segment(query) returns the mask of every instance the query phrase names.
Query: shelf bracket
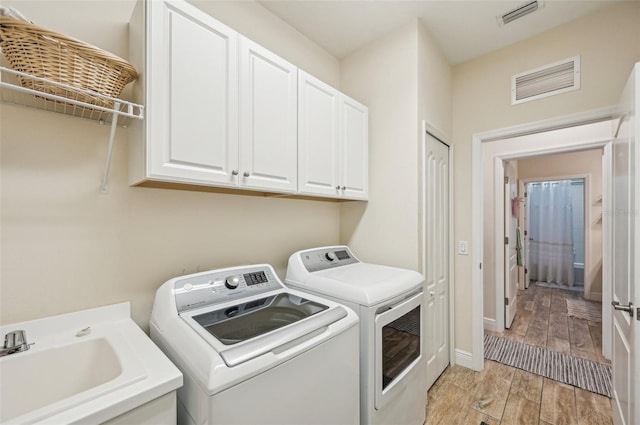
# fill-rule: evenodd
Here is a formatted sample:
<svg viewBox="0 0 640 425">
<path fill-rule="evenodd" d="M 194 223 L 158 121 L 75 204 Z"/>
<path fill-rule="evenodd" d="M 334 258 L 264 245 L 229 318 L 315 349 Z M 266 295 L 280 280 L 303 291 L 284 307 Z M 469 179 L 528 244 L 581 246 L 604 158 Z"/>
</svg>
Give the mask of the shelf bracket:
<svg viewBox="0 0 640 425">
<path fill-rule="evenodd" d="M 144 120 L 144 106 L 136 104 L 123 100 L 103 95 L 94 91 L 83 89 L 0 66 L 0 103 L 7 103 L 94 120 L 103 123 L 111 121 L 110 133 L 105 168 L 100 189 L 102 193 L 109 193 L 108 181 L 117 124 L 125 126 L 130 119 Z M 51 93 L 37 89 L 36 82 L 56 88 L 55 92 Z M 95 104 L 85 102 L 87 97 L 101 100 Z M 19 78 L 31 82 L 25 86 L 21 85 Z M 113 102 L 113 107 L 108 107 L 107 102 Z"/>
<path fill-rule="evenodd" d="M 101 192 L 105 194 L 108 193 L 109 189 L 108 182 L 110 169 L 110 165 L 112 157 L 115 134 L 117 126 L 118 116 L 117 112 L 120 108 L 120 103 L 115 100 L 113 107 L 114 111 L 112 119 L 111 124 L 109 139 L 106 162 L 101 187 Z"/>
</svg>

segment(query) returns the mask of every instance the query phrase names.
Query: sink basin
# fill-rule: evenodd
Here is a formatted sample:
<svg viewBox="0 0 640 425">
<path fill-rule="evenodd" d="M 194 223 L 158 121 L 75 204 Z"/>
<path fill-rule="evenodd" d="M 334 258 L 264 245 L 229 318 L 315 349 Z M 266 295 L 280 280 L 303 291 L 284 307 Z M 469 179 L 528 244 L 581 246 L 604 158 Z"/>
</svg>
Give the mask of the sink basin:
<svg viewBox="0 0 640 425">
<path fill-rule="evenodd" d="M 180 373 L 128 316 L 123 318 L 123 311 L 128 312 L 128 302 L 123 304 L 99 309 L 101 313 L 92 318 L 89 310 L 78 315 L 70 314 L 47 319 L 23 323 L 2 328 L 2 334 L 15 329 L 25 329 L 27 340 L 34 343 L 29 350 L 0 358 L 0 424 L 10 424 L 94 422 L 99 423 L 113 418 L 179 387 L 182 381 Z"/>
<path fill-rule="evenodd" d="M 2 396 L 0 400 L 0 422 L 4 422 L 29 412 L 81 393 L 113 380 L 122 373 L 122 366 L 115 352 L 105 338 L 86 340 L 76 343 L 17 356 L 10 356 L 3 361 L 0 378 L 0 387 Z"/>
</svg>

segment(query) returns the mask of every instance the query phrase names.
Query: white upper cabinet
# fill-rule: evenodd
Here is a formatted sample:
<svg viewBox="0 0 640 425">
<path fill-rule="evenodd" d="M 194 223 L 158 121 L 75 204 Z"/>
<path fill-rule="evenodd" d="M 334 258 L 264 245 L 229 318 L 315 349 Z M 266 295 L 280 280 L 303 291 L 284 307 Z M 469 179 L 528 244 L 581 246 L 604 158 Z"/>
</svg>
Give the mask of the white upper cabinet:
<svg viewBox="0 0 640 425">
<path fill-rule="evenodd" d="M 299 193 L 314 195 L 338 196 L 340 188 L 338 184 L 338 157 L 339 153 L 338 140 L 338 110 L 339 94 L 335 89 L 299 69 L 298 126 L 298 145 Z"/>
<path fill-rule="evenodd" d="M 240 35 L 240 161 L 239 165 L 240 185 L 248 188 L 293 193 L 297 192 L 297 68 L 293 65 L 248 39 Z"/>
<path fill-rule="evenodd" d="M 195 7 L 181 0 L 145 1 L 148 17 L 145 76 L 145 103 L 148 107 L 145 137 L 144 162 L 132 155 L 135 160 L 146 164 L 144 172 L 132 172 L 132 183 L 149 180 L 213 186 L 236 187 L 255 190 L 290 193 L 297 192 L 297 68 L 291 64 L 234 31 Z"/>
<path fill-rule="evenodd" d="M 341 144 L 340 149 L 339 173 L 340 189 L 344 198 L 366 200 L 368 196 L 368 108 L 345 95 L 341 95 L 339 105 L 340 114 L 339 123 Z"/>
<path fill-rule="evenodd" d="M 238 178 L 232 173 L 238 169 L 238 34 L 234 31 L 196 8 L 182 1 L 151 1 L 145 3 L 148 8 L 146 87 L 147 123 L 147 177 L 177 182 L 208 184 L 236 185 Z"/>
<path fill-rule="evenodd" d="M 129 180 L 132 185 L 158 185 L 153 182 L 235 188 L 266 192 L 308 195 L 348 199 L 367 199 L 368 158 L 367 145 L 368 112 L 366 107 L 345 96 L 330 86 L 299 70 L 292 64 L 233 30 L 184 0 L 138 0 L 130 22 L 130 58 L 141 74 L 133 88 L 136 101 L 146 105 L 145 121 L 132 126 L 129 148 Z"/>
<path fill-rule="evenodd" d="M 299 69 L 299 79 L 298 114 L 299 118 L 298 137 L 298 167 L 299 171 L 298 190 L 300 194 L 327 196 L 340 198 L 366 200 L 368 196 L 368 108 L 342 94 L 335 89 Z"/>
</svg>

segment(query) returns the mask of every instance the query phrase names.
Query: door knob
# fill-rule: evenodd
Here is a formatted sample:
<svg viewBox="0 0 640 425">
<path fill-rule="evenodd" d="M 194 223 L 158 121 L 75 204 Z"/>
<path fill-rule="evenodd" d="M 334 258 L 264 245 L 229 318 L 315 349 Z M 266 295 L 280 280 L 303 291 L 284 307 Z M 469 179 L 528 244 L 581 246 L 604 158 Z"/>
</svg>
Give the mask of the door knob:
<svg viewBox="0 0 640 425">
<path fill-rule="evenodd" d="M 233 169 L 231 173 L 231 174 L 235 176 L 236 175 L 238 175 L 239 171 L 237 169 Z"/>
<path fill-rule="evenodd" d="M 624 311 L 625 311 L 629 314 L 632 319 L 634 314 L 633 309 L 633 305 L 631 302 L 627 305 L 622 305 L 617 301 L 612 301 L 611 303 L 615 310 Z"/>
<path fill-rule="evenodd" d="M 249 177 L 251 173 L 247 171 L 246 170 L 243 174 L 244 177 Z"/>
</svg>

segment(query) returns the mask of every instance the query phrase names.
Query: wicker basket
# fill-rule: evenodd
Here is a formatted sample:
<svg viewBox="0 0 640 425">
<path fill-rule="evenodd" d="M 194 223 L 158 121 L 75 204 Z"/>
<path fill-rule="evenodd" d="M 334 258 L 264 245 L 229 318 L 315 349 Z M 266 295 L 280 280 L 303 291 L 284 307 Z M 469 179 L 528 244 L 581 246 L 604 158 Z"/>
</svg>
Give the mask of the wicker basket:
<svg viewBox="0 0 640 425">
<path fill-rule="evenodd" d="M 12 68 L 18 71 L 78 88 L 95 92 L 105 96 L 117 98 L 126 84 L 136 79 L 137 73 L 134 67 L 124 60 L 87 43 L 53 32 L 21 20 L 0 16 L 0 46 Z M 71 93 L 63 88 L 30 78 L 20 77 L 20 84 L 24 87 L 88 103 L 94 105 L 112 108 L 113 102 L 100 96 L 94 96 L 80 92 Z"/>
</svg>

